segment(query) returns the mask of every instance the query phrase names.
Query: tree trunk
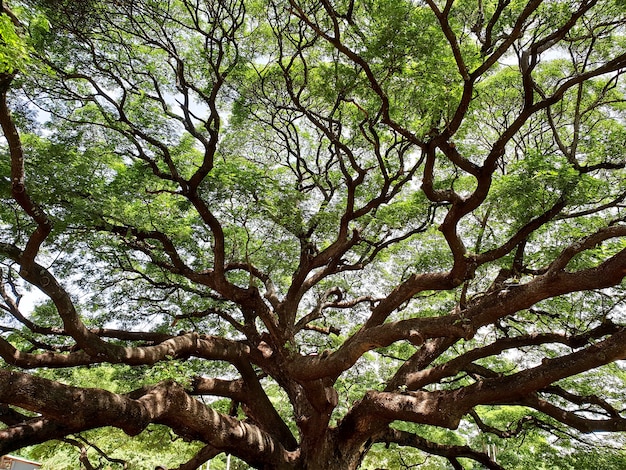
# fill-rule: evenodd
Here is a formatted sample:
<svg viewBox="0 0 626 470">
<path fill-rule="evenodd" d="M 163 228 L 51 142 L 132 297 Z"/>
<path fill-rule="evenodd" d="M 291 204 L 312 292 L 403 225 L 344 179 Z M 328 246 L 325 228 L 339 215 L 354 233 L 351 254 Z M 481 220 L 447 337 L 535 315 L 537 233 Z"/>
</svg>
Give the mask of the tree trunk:
<svg viewBox="0 0 626 470">
<path fill-rule="evenodd" d="M 343 440 L 337 439 L 335 433 L 330 432 L 324 440 L 317 445 L 313 446 L 302 445 L 302 457 L 294 468 L 298 470 L 356 470 L 359 466 L 365 454 L 365 449 L 360 445 L 357 449 L 353 446 L 345 444 Z"/>
</svg>

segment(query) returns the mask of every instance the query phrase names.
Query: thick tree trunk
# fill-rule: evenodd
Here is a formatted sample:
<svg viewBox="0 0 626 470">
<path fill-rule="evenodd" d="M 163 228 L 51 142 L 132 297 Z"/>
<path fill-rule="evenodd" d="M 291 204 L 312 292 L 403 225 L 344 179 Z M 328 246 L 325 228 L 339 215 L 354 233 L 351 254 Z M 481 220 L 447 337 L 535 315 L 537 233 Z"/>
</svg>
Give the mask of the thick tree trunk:
<svg viewBox="0 0 626 470">
<path fill-rule="evenodd" d="M 333 433 L 329 433 L 327 438 L 315 448 L 306 448 L 309 446 L 303 446 L 303 455 L 295 469 L 299 470 L 356 470 L 359 466 L 364 455 L 363 449 L 355 448 L 346 445 L 341 441 L 337 439 Z"/>
</svg>

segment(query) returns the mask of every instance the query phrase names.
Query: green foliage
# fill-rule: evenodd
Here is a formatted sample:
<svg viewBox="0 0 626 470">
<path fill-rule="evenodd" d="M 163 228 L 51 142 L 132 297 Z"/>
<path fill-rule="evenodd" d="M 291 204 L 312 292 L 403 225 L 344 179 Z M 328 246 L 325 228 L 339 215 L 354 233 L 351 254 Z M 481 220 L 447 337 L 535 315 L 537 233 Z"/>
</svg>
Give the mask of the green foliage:
<svg viewBox="0 0 626 470">
<path fill-rule="evenodd" d="M 19 70 L 23 70 L 27 66 L 29 59 L 29 49 L 26 42 L 16 29 L 15 25 L 9 16 L 4 13 L 0 15 L 0 74 L 12 74 Z"/>
<path fill-rule="evenodd" d="M 167 428 L 155 425 L 150 427 L 131 441 L 123 432 L 113 428 L 106 428 L 96 431 L 86 432 L 74 437 L 85 446 L 90 462 L 104 470 L 117 470 L 123 468 L 122 464 L 111 459 L 117 459 L 127 462 L 126 467 L 139 470 L 153 470 L 156 465 L 164 465 L 168 467 L 174 467 L 180 464 L 182 458 L 191 458 L 198 449 L 198 445 L 187 443 L 172 435 Z M 61 441 L 53 441 L 33 448 L 24 454 L 29 458 L 42 463 L 42 470 L 74 470 L 81 467 L 78 457 L 79 453 L 74 445 Z M 96 451 L 92 444 L 107 454 L 106 458 Z M 167 453 L 163 453 L 163 449 L 168 449 Z"/>
<path fill-rule="evenodd" d="M 449 468 L 444 458 L 425 454 L 417 450 L 392 444 L 388 446 L 381 444 L 374 444 L 365 458 L 361 468 L 365 470 L 388 469 L 398 469 L 415 467 L 421 470 L 439 470 Z"/>
</svg>

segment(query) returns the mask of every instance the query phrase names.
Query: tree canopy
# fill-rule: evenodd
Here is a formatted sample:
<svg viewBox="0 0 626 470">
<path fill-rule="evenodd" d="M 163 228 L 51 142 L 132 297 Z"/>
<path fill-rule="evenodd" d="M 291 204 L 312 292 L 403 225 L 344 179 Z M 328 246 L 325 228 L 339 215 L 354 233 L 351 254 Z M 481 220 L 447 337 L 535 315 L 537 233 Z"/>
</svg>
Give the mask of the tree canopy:
<svg viewBox="0 0 626 470">
<path fill-rule="evenodd" d="M 154 469 L 149 453 L 159 448 L 171 467 L 194 469 L 219 454 L 258 469 L 453 468 L 536 468 L 539 460 L 551 468 L 580 468 L 591 460 L 622 469 L 626 458 L 619 449 L 626 430 L 625 402 L 626 314 L 626 177 L 626 3 L 622 0 L 149 0 L 84 1 L 16 0 L 1 2 L 0 31 L 0 177 L 3 181 L 0 194 L 0 455 L 35 445 L 39 455 L 50 455 L 49 442 L 64 442 L 85 468 L 123 468 L 132 457 L 114 450 L 127 444 Z"/>
</svg>

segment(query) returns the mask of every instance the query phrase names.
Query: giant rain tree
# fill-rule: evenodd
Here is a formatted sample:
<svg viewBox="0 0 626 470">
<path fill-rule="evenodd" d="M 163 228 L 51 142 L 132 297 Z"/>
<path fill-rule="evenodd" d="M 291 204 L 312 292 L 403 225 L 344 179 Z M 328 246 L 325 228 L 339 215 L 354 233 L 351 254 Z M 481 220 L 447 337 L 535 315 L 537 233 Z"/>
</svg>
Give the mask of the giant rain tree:
<svg viewBox="0 0 626 470">
<path fill-rule="evenodd" d="M 224 451 L 262 469 L 354 469 L 373 451 L 383 456 L 385 446 L 405 446 L 446 459 L 456 469 L 473 460 L 489 468 L 502 468 L 484 436 L 504 439 L 536 430 L 559 437 L 626 430 L 619 391 L 624 375 L 617 361 L 626 358 L 626 322 L 622 281 L 626 273 L 625 146 L 626 5 L 620 0 L 448 0 L 151 0 L 100 2 L 18 0 L 2 3 L 0 58 L 0 122 L 4 136 L 0 169 L 3 180 L 0 232 L 1 285 L 0 453 L 102 427 L 117 427 L 132 437 L 155 423 L 203 446 L 188 469 Z M 69 386 L 65 370 L 101 364 L 142 372 L 127 390 Z M 32 312 L 24 305 L 30 291 L 46 296 Z"/>
</svg>

